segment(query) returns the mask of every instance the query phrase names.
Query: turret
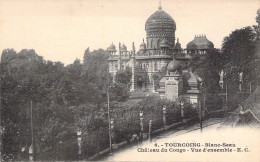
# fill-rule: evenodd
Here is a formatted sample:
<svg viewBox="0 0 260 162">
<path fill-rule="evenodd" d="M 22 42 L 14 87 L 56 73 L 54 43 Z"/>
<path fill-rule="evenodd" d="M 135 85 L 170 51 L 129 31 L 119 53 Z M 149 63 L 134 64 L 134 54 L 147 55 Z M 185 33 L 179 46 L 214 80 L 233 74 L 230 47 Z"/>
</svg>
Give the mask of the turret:
<svg viewBox="0 0 260 162">
<path fill-rule="evenodd" d="M 110 55 L 115 55 L 116 51 L 116 48 L 114 44 L 113 45 L 113 41 L 112 43 L 107 49 L 107 53 L 108 51 Z"/>
<path fill-rule="evenodd" d="M 144 38 L 143 41 L 141 45 L 140 46 L 140 51 L 145 52 L 146 50 L 146 45 L 144 41 Z"/>
<path fill-rule="evenodd" d="M 179 38 L 177 38 L 177 43 L 175 45 L 174 49 L 176 53 L 181 53 L 182 47 L 181 49 L 181 44 L 179 42 Z"/>
<path fill-rule="evenodd" d="M 119 53 L 118 66 L 118 70 L 121 70 L 121 63 L 122 62 L 121 58 L 122 60 L 121 55 L 121 43 L 119 41 Z"/>
</svg>

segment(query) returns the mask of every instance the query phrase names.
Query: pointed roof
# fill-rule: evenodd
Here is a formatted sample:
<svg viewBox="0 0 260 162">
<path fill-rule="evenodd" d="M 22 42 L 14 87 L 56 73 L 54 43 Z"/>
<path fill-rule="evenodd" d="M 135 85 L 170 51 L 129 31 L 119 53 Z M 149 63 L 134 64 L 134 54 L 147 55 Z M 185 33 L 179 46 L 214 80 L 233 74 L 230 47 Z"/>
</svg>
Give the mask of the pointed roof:
<svg viewBox="0 0 260 162">
<path fill-rule="evenodd" d="M 179 42 L 179 38 L 177 38 L 177 42 L 175 46 L 175 49 L 181 49 L 181 44 Z"/>
<path fill-rule="evenodd" d="M 116 48 L 114 44 L 113 45 L 113 41 L 112 43 L 107 49 L 108 52 L 116 52 Z"/>
<path fill-rule="evenodd" d="M 214 48 L 214 44 L 206 38 L 206 35 L 195 35 L 195 36 L 194 40 L 188 43 L 187 46 L 187 50 L 191 50 L 204 49 L 210 49 Z"/>
<path fill-rule="evenodd" d="M 144 38 L 143 41 L 141 45 L 140 46 L 140 50 L 142 50 L 146 49 L 146 45 L 144 41 Z"/>
<path fill-rule="evenodd" d="M 124 44 L 124 42 L 122 46 L 121 45 L 121 50 L 126 51 L 127 51 L 127 48 Z"/>
</svg>

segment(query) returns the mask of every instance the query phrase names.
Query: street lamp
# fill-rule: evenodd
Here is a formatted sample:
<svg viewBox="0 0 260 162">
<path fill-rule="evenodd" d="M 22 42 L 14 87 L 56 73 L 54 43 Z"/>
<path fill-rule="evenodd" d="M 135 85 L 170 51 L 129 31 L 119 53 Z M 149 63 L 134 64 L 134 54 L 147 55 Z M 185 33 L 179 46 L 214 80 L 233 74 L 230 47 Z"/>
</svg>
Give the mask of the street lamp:
<svg viewBox="0 0 260 162">
<path fill-rule="evenodd" d="M 32 140 L 31 145 L 29 149 L 29 159 L 30 161 L 34 161 L 35 160 L 34 157 L 34 138 L 33 123 L 33 110 L 32 105 L 32 101 L 31 99 L 30 106 L 30 113 L 31 123 L 30 121 L 31 127 L 31 138 Z"/>
<path fill-rule="evenodd" d="M 140 128 L 142 134 L 143 131 L 143 111 L 140 111 L 140 115 L 139 113 L 140 117 Z"/>
<path fill-rule="evenodd" d="M 225 73 L 224 74 L 226 83 L 225 86 L 225 105 L 228 105 L 228 72 L 227 72 Z"/>
<path fill-rule="evenodd" d="M 164 115 L 166 112 L 166 107 L 167 106 L 163 105 L 163 110 L 162 108 Z"/>
<path fill-rule="evenodd" d="M 198 97 L 198 102 L 199 114 L 200 126 L 200 130 L 202 133 L 202 107 L 201 98 L 199 97 L 200 95 L 199 94 L 201 94 L 201 91 L 199 92 Z M 203 93 L 204 91 L 203 99 L 204 110 L 205 112 L 205 92 L 206 92 L 205 88 L 203 92 L 202 90 Z M 200 89 L 202 89 L 203 90 L 204 83 L 205 82 L 202 82 L 198 85 L 200 85 Z"/>
<path fill-rule="evenodd" d="M 78 144 L 79 148 L 78 153 L 79 159 L 80 159 L 82 151 L 81 150 L 81 143 L 82 139 L 81 134 L 82 136 L 82 131 L 80 130 L 77 131 L 77 135 L 78 139 L 77 137 L 78 141 Z"/>
<path fill-rule="evenodd" d="M 182 101 L 184 100 L 180 101 L 181 111 L 181 117 L 183 123 L 184 120 L 184 101 Z"/>
<path fill-rule="evenodd" d="M 108 119 L 109 123 L 108 121 L 109 125 L 109 142 L 110 154 L 112 154 L 112 141 L 111 130 L 111 126 L 110 111 L 110 103 L 109 90 L 111 87 L 110 85 L 107 90 L 107 94 L 108 106 Z"/>
<path fill-rule="evenodd" d="M 164 128 L 166 128 L 166 123 L 167 125 L 166 120 L 166 105 L 163 105 L 162 112 L 163 110 L 163 118 Z"/>
<path fill-rule="evenodd" d="M 143 111 L 140 111 L 139 115 L 140 119 L 140 138 L 139 136 L 140 140 L 140 144 L 142 144 L 143 136 L 143 118 L 144 120 L 143 115 Z"/>
</svg>

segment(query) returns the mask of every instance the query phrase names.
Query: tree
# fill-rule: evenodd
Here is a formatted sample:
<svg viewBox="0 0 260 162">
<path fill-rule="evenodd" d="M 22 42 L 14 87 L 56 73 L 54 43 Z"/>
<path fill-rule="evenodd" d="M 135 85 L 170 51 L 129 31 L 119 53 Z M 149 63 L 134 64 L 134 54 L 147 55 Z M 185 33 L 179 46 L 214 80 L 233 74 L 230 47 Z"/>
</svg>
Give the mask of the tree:
<svg viewBox="0 0 260 162">
<path fill-rule="evenodd" d="M 32 108 L 35 140 L 36 146 L 36 153 L 39 160 L 57 160 L 62 159 L 71 160 L 75 160 L 76 154 L 74 146 L 76 147 L 76 139 L 75 128 L 81 128 L 85 133 L 97 130 L 105 124 L 107 125 L 104 111 L 107 101 L 107 97 L 106 93 L 108 89 L 112 84 L 112 78 L 108 71 L 108 65 L 107 61 L 108 55 L 104 50 L 100 49 L 92 52 L 86 51 L 83 65 L 78 58 L 73 63 L 65 67 L 63 63 L 59 62 L 54 62 L 45 60 L 32 49 L 23 49 L 18 54 L 12 49 L 3 50 L 0 66 L 1 110 L 1 125 L 5 128 L 2 135 L 3 145 L 3 154 L 12 154 L 16 157 L 15 160 L 29 160 L 20 158 L 21 148 L 26 147 L 27 152 L 31 142 L 30 111 L 30 104 L 32 100 Z M 129 95 L 126 85 L 117 82 L 110 90 L 111 100 L 118 101 L 125 101 Z M 62 155 L 63 158 L 56 159 L 60 149 L 63 149 L 71 153 Z"/>
<path fill-rule="evenodd" d="M 225 59 L 222 61 L 225 61 L 225 64 L 230 64 L 230 66 L 234 66 L 240 69 L 238 70 L 241 71 L 248 72 L 249 63 L 253 60 L 253 58 L 255 50 L 255 45 L 254 40 L 255 42 L 256 35 L 252 27 L 244 27 L 246 28 L 239 29 L 234 31 L 228 36 L 224 38 L 222 45 L 222 51 Z"/>
<path fill-rule="evenodd" d="M 132 72 L 130 68 L 130 67 L 127 66 L 125 70 L 118 70 L 115 76 L 115 82 L 124 84 L 125 85 L 129 88 L 130 88 L 131 80 L 132 76 Z"/>
<path fill-rule="evenodd" d="M 165 76 L 167 71 L 167 67 L 165 65 L 160 71 L 154 74 L 153 73 L 153 77 L 152 75 L 154 82 L 156 90 L 159 86 L 159 83 L 161 79 Z"/>
<path fill-rule="evenodd" d="M 251 82 L 256 83 L 257 65 L 257 63 L 254 63 L 255 55 L 255 44 L 256 34 L 252 27 L 243 27 L 245 28 L 235 30 L 228 36 L 224 38 L 222 46 L 222 51 L 226 61 L 225 62 L 224 70 L 228 73 L 226 74 L 234 76 L 232 77 L 227 76 L 231 79 L 229 83 L 235 85 L 233 84 L 238 84 L 238 73 L 244 72 L 243 73 L 243 80 L 244 84 Z M 234 89 L 235 93 L 238 89 L 239 88 L 232 88 L 230 91 L 232 92 Z M 233 78 L 235 77 L 236 79 Z"/>
<path fill-rule="evenodd" d="M 9 62 L 11 60 L 16 58 L 17 56 L 17 54 L 15 50 L 13 49 L 4 49 L 2 52 L 1 58 L 1 62 L 4 63 Z"/>
<path fill-rule="evenodd" d="M 136 73 L 135 71 L 136 77 L 137 87 L 142 88 L 146 87 L 147 85 L 148 82 L 149 84 L 149 78 L 148 74 L 146 70 L 142 69 L 139 67 L 137 68 L 136 69 Z"/>
</svg>

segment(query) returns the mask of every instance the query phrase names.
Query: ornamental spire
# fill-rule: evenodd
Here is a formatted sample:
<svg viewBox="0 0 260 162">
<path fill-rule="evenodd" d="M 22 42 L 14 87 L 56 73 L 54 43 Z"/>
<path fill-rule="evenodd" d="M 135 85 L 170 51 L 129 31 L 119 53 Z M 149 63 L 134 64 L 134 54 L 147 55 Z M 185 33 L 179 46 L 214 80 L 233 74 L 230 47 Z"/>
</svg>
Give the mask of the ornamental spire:
<svg viewBox="0 0 260 162">
<path fill-rule="evenodd" d="M 135 46 L 133 41 L 132 46 L 133 55 L 135 55 Z"/>
<path fill-rule="evenodd" d="M 161 11 L 162 10 L 161 1 L 162 0 L 159 0 L 159 5 L 158 10 Z"/>
</svg>

